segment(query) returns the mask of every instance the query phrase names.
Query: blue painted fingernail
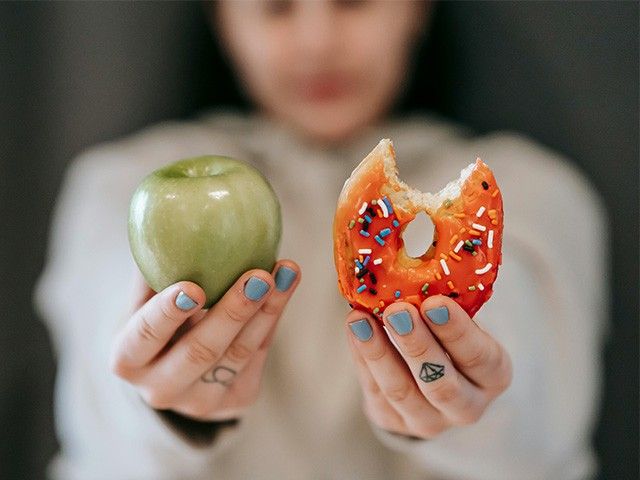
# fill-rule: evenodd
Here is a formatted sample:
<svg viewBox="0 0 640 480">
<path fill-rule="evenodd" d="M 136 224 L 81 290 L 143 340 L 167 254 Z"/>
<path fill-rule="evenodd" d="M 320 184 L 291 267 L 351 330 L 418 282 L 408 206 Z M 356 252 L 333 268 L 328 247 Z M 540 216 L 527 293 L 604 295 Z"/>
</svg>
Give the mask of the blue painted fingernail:
<svg viewBox="0 0 640 480">
<path fill-rule="evenodd" d="M 349 326 L 354 335 L 361 341 L 367 341 L 373 337 L 373 331 L 367 319 L 362 319 L 350 323 Z"/>
<path fill-rule="evenodd" d="M 182 291 L 180 291 L 175 300 L 176 306 L 181 310 L 186 311 L 190 310 L 196 306 L 197 302 L 190 298 L 187 294 Z"/>
<path fill-rule="evenodd" d="M 275 277 L 275 281 L 277 290 L 283 292 L 289 289 L 289 288 L 295 280 L 297 276 L 297 272 L 294 270 L 285 266 L 281 266 L 277 271 Z"/>
<path fill-rule="evenodd" d="M 387 318 L 389 322 L 397 333 L 400 335 L 405 335 L 409 333 L 413 330 L 413 323 L 410 315 L 408 311 L 402 310 L 389 315 Z"/>
<path fill-rule="evenodd" d="M 447 323 L 449 319 L 449 313 L 447 307 L 443 306 L 432 309 L 425 311 L 427 317 L 436 325 L 443 325 Z"/>
<path fill-rule="evenodd" d="M 254 276 L 249 278 L 245 285 L 244 289 L 244 293 L 247 298 L 254 301 L 258 301 L 268 292 L 269 288 L 269 284 L 263 280 L 259 278 Z"/>
</svg>

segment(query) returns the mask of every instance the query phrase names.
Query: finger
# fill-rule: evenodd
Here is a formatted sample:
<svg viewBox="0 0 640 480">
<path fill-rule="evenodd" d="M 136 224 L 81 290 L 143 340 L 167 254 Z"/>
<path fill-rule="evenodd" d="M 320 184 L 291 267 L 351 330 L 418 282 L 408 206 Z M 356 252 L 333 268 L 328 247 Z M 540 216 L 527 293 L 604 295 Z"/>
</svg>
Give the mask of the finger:
<svg viewBox="0 0 640 480">
<path fill-rule="evenodd" d="M 268 272 L 255 269 L 245 273 L 238 280 L 195 326 L 171 347 L 158 361 L 150 376 L 149 382 L 164 385 L 175 393 L 181 392 L 198 380 L 218 362 L 231 343 L 246 324 L 262 306 L 269 297 L 274 285 L 273 279 Z M 223 379 L 228 377 L 222 368 L 219 373 Z"/>
<path fill-rule="evenodd" d="M 459 371 L 478 386 L 496 395 L 506 389 L 511 382 L 512 374 L 512 369 L 510 357 L 503 347 L 490 335 L 477 325 L 455 301 L 445 296 L 434 296 L 426 299 L 421 306 L 421 310 L 425 323 L 449 355 Z"/>
<path fill-rule="evenodd" d="M 361 355 L 385 398 L 402 417 L 406 425 L 421 436 L 431 436 L 443 428 L 444 418 L 433 405 L 428 402 L 418 388 L 405 362 L 394 348 L 381 325 L 369 315 L 359 311 L 352 311 L 347 317 L 347 328 L 350 339 L 357 352 Z"/>
<path fill-rule="evenodd" d="M 154 296 L 134 313 L 125 327 L 116 340 L 111 359 L 112 370 L 122 376 L 129 376 L 131 371 L 147 364 L 164 348 L 176 331 L 186 320 L 202 306 L 205 300 L 205 292 L 196 284 L 191 282 L 183 281 L 168 287 Z"/>
<path fill-rule="evenodd" d="M 383 319 L 388 331 L 393 337 L 405 362 L 408 366 L 418 387 L 429 402 L 446 416 L 452 423 L 459 424 L 469 423 L 476 420 L 482 412 L 487 402 L 480 390 L 459 373 L 433 335 L 422 320 L 417 310 L 413 305 L 403 302 L 396 302 L 385 309 Z"/>
<path fill-rule="evenodd" d="M 356 368 L 357 376 L 363 392 L 363 401 L 366 414 L 375 425 L 386 430 L 399 433 L 407 433 L 407 427 L 401 415 L 394 409 L 381 392 L 380 388 L 370 372 L 368 366 L 350 339 L 348 343 Z"/>
<path fill-rule="evenodd" d="M 221 357 L 211 369 L 206 371 L 200 380 L 210 384 L 220 384 L 224 386 L 230 386 L 232 381 L 217 381 L 220 375 L 224 378 L 229 377 L 231 372 L 241 372 L 260 348 L 267 338 L 271 336 L 281 315 L 299 280 L 299 267 L 294 262 L 286 260 L 281 262 L 274 267 L 274 274 L 276 287 L 260 308 L 232 341 Z M 287 281 L 282 281 L 284 275 Z M 281 274 L 284 268 L 285 273 Z"/>
<path fill-rule="evenodd" d="M 254 403 L 258 396 L 263 371 L 268 352 L 264 350 L 256 353 L 242 371 L 237 373 L 228 389 L 212 392 L 211 385 L 204 382 L 198 382 L 184 392 L 174 403 L 179 406 L 173 408 L 182 413 L 197 419 L 210 420 L 224 420 L 242 417 L 247 408 Z"/>
<path fill-rule="evenodd" d="M 224 396 L 221 403 L 216 411 L 211 414 L 212 418 L 217 419 L 232 418 L 235 412 L 243 412 L 257 400 L 259 393 L 268 354 L 268 350 L 259 350 L 241 372 L 239 372 L 237 379 L 231 386 L 228 391 Z"/>
<path fill-rule="evenodd" d="M 268 351 L 264 350 L 259 350 L 250 360 L 246 366 L 239 372 L 236 381 L 233 382 L 227 393 L 221 406 L 222 410 L 229 408 L 244 408 L 252 404 L 256 399 L 259 392 L 264 370 L 268 356 Z"/>
<path fill-rule="evenodd" d="M 283 313 L 289 300 L 297 288 L 301 279 L 301 271 L 299 265 L 291 260 L 281 260 L 275 266 L 272 273 L 274 277 L 276 288 L 266 303 L 256 315 L 262 321 L 269 322 L 270 317 L 276 315 L 275 320 L 270 322 L 272 326 L 259 347 L 259 349 L 268 349 L 272 342 L 274 337 L 277 320 Z"/>
</svg>

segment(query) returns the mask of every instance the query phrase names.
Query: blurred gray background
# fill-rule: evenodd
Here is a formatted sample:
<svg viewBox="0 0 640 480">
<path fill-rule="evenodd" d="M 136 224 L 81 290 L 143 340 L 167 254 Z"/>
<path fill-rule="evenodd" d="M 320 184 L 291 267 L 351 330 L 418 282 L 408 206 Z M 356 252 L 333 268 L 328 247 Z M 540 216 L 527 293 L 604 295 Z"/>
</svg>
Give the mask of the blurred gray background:
<svg viewBox="0 0 640 480">
<path fill-rule="evenodd" d="M 209 34 L 201 3 L 161 2 L 117 3 L 8 3 L 0 3 L 0 287 L 0 479 L 43 478 L 46 463 L 56 448 L 51 401 L 55 363 L 46 332 L 31 309 L 31 289 L 43 263 L 49 218 L 67 161 L 89 145 L 126 134 L 161 119 L 187 117 L 205 108 L 218 105 L 245 107 Z M 483 132 L 495 129 L 519 130 L 566 154 L 594 182 L 609 210 L 613 239 L 610 270 L 613 305 L 612 335 L 607 344 L 604 364 L 596 357 L 591 367 L 606 371 L 604 401 L 594 441 L 602 460 L 602 479 L 638 479 L 638 91 L 638 2 L 542 2 L 459 2 L 438 4 L 430 37 L 421 51 L 415 75 L 399 110 L 432 109 Z"/>
</svg>

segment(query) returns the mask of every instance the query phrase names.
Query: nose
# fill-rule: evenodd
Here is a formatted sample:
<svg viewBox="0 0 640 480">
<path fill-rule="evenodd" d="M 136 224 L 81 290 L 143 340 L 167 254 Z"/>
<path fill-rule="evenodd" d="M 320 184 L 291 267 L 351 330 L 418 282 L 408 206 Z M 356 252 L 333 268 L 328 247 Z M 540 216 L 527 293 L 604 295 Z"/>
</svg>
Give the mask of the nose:
<svg viewBox="0 0 640 480">
<path fill-rule="evenodd" d="M 297 17 L 296 28 L 295 41 L 302 57 L 314 62 L 318 62 L 328 58 L 334 53 L 339 40 L 338 23 L 336 13 L 330 1 L 308 0 L 300 2 L 300 6 Z"/>
</svg>

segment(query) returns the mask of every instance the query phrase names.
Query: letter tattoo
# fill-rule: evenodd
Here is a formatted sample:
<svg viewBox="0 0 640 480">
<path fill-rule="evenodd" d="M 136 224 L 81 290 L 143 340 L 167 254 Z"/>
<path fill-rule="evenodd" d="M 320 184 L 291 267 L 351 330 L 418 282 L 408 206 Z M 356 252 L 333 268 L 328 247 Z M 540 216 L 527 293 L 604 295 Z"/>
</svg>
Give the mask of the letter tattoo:
<svg viewBox="0 0 640 480">
<path fill-rule="evenodd" d="M 419 375 L 420 379 L 427 383 L 434 381 L 444 376 L 444 367 L 445 366 L 428 362 L 424 362 Z"/>
<path fill-rule="evenodd" d="M 201 380 L 206 383 L 219 383 L 226 387 L 230 386 L 237 372 L 229 367 L 222 366 L 218 366 L 202 375 Z"/>
</svg>

